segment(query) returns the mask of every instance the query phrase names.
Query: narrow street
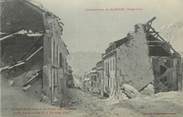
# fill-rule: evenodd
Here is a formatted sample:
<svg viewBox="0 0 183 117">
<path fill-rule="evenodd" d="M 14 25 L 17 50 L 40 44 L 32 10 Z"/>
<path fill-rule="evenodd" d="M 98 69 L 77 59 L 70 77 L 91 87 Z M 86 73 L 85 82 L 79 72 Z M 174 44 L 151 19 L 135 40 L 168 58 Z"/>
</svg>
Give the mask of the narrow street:
<svg viewBox="0 0 183 117">
<path fill-rule="evenodd" d="M 182 96 L 183 98 L 183 93 L 174 92 L 162 93 L 154 95 L 150 97 L 139 97 L 129 100 L 125 100 L 115 104 L 111 104 L 109 99 L 101 99 L 100 97 L 89 94 L 82 91 L 78 89 L 70 89 L 69 92 L 72 98 L 72 103 L 70 106 L 62 108 L 51 106 L 52 105 L 42 103 L 37 99 L 33 96 L 29 95 L 17 88 L 9 86 L 6 79 L 1 79 L 2 105 L 2 113 L 1 117 L 57 117 L 85 117 L 121 117 L 122 114 L 125 117 L 182 117 L 183 113 L 183 103 Z"/>
<path fill-rule="evenodd" d="M 6 79 L 1 79 L 1 87 L 2 99 L 1 97 L 2 103 L 2 109 L 1 116 L 4 117 L 55 117 L 61 117 L 59 116 L 66 117 L 72 117 L 70 116 L 79 117 L 105 117 L 116 116 L 120 116 L 120 114 L 109 110 L 113 108 L 112 107 L 106 103 L 106 99 L 100 99 L 99 97 L 95 96 L 85 93 L 78 89 L 72 89 L 68 91 L 73 94 L 71 95 L 72 99 L 72 106 L 67 107 L 63 108 L 56 107 L 46 104 L 39 102 L 34 96 L 28 95 L 24 92 L 22 91 L 18 88 L 9 86 L 9 85 Z M 124 108 L 120 109 L 120 113 L 122 113 L 129 116 L 129 115 L 133 116 L 137 115 L 137 113 L 133 111 L 128 109 Z"/>
<path fill-rule="evenodd" d="M 38 102 L 38 100 L 37 100 L 33 97 L 29 95 L 29 96 L 25 94 L 22 90 L 18 89 L 19 88 L 9 86 L 8 81 L 5 79 L 1 78 L 1 97 L 2 117 L 15 117 L 16 115 L 15 113 L 18 112 L 19 112 L 25 109 L 32 108 L 41 108 L 52 107 L 45 104 Z M 17 117 L 21 116 L 17 113 Z"/>
</svg>

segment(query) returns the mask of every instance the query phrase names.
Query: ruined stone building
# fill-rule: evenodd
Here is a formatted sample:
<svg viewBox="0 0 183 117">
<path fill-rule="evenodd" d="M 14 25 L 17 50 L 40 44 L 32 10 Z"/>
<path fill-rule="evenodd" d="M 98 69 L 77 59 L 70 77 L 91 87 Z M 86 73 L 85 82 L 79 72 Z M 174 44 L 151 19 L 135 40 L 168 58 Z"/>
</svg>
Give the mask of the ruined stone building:
<svg viewBox="0 0 183 117">
<path fill-rule="evenodd" d="M 66 45 L 63 40 L 62 36 L 64 24 L 61 21 L 59 17 L 41 7 L 41 6 L 36 4 L 31 1 L 27 0 L 4 0 L 0 2 L 1 8 L 0 12 L 1 16 L 0 34 L 1 52 L 1 70 L 7 72 L 17 70 L 23 73 L 36 69 L 35 75 L 30 76 L 29 78 L 24 78 L 28 80 L 22 84 L 25 87 L 32 83 L 36 81 L 35 79 L 41 79 L 41 88 L 42 92 L 50 98 L 52 102 L 56 101 L 60 101 L 64 97 L 66 86 L 66 78 L 71 75 L 72 72 L 70 72 L 71 69 L 68 64 L 67 59 L 69 52 Z"/>
<path fill-rule="evenodd" d="M 170 91 L 176 91 L 182 89 L 182 81 L 181 62 L 181 58 L 180 54 L 173 49 L 171 45 L 160 36 L 151 25 L 152 22 L 155 18 L 152 19 L 145 24 L 139 24 L 135 25 L 134 32 L 128 33 L 126 37 L 111 43 L 109 45 L 102 57 L 103 65 L 103 78 L 101 78 L 101 84 L 103 88 L 101 91 L 106 95 L 111 96 L 118 95 L 120 91 L 123 84 L 129 84 L 135 88 L 139 91 L 143 91 L 144 88 L 149 84 L 153 84 L 155 92 Z"/>
<path fill-rule="evenodd" d="M 100 94 L 104 92 L 101 92 L 102 86 L 101 78 L 103 78 L 103 67 L 100 65 L 102 65 L 102 61 L 101 61 L 97 63 L 96 67 L 93 67 L 84 77 L 83 82 L 83 86 L 84 90 L 91 93 L 99 94 L 103 95 L 102 94 Z"/>
<path fill-rule="evenodd" d="M 182 71 L 181 62 L 181 55 L 171 46 L 169 42 L 165 41 L 159 34 L 159 33 L 155 31 L 155 29 L 151 26 L 151 22 L 148 22 L 145 26 L 146 37 L 147 39 L 149 51 L 149 54 L 152 65 L 154 78 L 154 84 L 155 92 L 168 91 L 173 91 L 182 90 L 182 75 L 183 75 L 181 71 Z"/>
<path fill-rule="evenodd" d="M 92 67 L 92 70 L 87 74 L 87 78 L 89 78 L 90 86 L 89 84 L 90 92 L 96 93 L 99 93 L 98 86 L 99 88 L 99 78 L 97 76 L 97 71 L 95 66 L 93 69 Z"/>
<path fill-rule="evenodd" d="M 104 88 L 103 83 L 104 85 L 103 74 L 103 62 L 102 60 L 98 62 L 97 62 L 96 66 L 91 69 L 84 77 L 83 82 L 83 87 L 85 91 L 97 94 L 104 95 L 103 92 Z"/>
</svg>

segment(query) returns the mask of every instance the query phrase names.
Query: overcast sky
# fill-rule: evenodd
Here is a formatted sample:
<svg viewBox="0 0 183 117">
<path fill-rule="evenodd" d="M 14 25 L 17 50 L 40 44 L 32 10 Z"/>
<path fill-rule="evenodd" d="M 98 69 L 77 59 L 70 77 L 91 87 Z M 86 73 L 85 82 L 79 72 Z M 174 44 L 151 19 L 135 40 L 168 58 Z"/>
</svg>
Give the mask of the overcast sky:
<svg viewBox="0 0 183 117">
<path fill-rule="evenodd" d="M 44 7 L 51 11 L 61 18 L 64 24 L 64 39 L 68 47 L 71 52 L 78 51 L 92 51 L 103 52 L 110 42 L 117 40 L 124 37 L 128 32 L 133 30 L 133 26 L 137 23 L 144 23 L 154 16 L 158 17 L 153 24 L 156 29 L 158 30 L 164 25 L 180 21 L 183 21 L 183 0 L 35 0 L 42 3 Z M 120 8 L 125 10 L 118 11 L 86 11 L 89 9 L 104 9 L 107 8 Z M 128 8 L 134 8 L 139 9 L 134 11 L 126 10 Z M 181 42 L 183 43 L 182 39 L 179 43 L 179 47 Z"/>
</svg>

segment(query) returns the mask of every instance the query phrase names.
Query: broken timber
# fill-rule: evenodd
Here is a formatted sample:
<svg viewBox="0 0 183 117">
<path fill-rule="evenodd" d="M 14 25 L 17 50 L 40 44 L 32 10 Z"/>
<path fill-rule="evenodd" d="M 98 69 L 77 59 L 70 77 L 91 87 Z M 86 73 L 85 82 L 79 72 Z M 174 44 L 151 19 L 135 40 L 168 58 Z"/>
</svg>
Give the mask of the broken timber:
<svg viewBox="0 0 183 117">
<path fill-rule="evenodd" d="M 39 49 L 38 47 L 38 50 L 37 50 L 29 56 L 26 60 L 27 62 L 29 60 L 41 50 L 43 49 L 42 45 Z"/>
<path fill-rule="evenodd" d="M 4 37 L 0 38 L 0 41 L 2 41 L 9 38 L 14 36 L 14 35 L 19 33 L 19 32 L 23 30 L 20 30 L 20 31 L 10 34 Z"/>
<path fill-rule="evenodd" d="M 39 37 L 43 35 L 44 34 L 36 33 L 28 33 L 28 32 L 24 30 L 20 30 L 20 31 L 10 34 L 1 38 L 0 37 L 0 41 L 2 41 L 9 38 L 14 36 L 15 35 L 19 34 L 24 35 L 26 35 L 30 37 Z M 24 31 L 24 32 L 23 33 L 23 31 Z"/>
<path fill-rule="evenodd" d="M 37 72 L 28 80 L 26 82 L 23 86 L 24 87 L 29 86 L 27 85 L 31 84 L 31 81 L 32 83 L 35 79 L 36 81 L 36 78 L 40 78 L 38 76 L 40 75 L 42 70 L 41 70 Z"/>
<path fill-rule="evenodd" d="M 147 22 L 145 26 L 146 26 L 146 32 L 153 33 L 154 33 L 154 37 L 155 36 L 160 40 L 167 44 L 171 49 L 174 53 L 178 53 L 177 52 L 165 39 L 159 35 L 159 33 L 151 26 L 153 21 L 157 18 L 155 17 L 152 18 L 152 19 Z"/>
<path fill-rule="evenodd" d="M 15 64 L 11 66 L 7 66 L 0 68 L 0 71 L 13 69 L 14 68 L 20 66 L 24 64 L 28 61 L 34 56 L 41 50 L 43 49 L 43 46 L 40 47 L 34 52 L 30 55 L 24 60 L 19 61 Z"/>
</svg>

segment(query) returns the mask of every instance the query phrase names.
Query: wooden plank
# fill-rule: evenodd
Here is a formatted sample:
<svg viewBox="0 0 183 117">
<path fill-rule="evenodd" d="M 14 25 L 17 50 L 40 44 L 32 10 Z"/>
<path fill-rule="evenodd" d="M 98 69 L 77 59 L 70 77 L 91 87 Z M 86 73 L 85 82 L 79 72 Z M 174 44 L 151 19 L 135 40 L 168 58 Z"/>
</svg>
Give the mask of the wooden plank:
<svg viewBox="0 0 183 117">
<path fill-rule="evenodd" d="M 151 18 L 146 24 L 148 25 L 153 23 L 152 22 L 157 18 L 155 17 Z"/>
<path fill-rule="evenodd" d="M 28 57 L 27 56 L 26 61 L 28 61 L 29 60 L 41 50 L 44 48 L 42 46 L 38 49 Z"/>
<path fill-rule="evenodd" d="M 165 39 L 159 35 L 159 34 L 151 25 L 147 24 L 150 30 L 151 28 L 152 32 L 154 32 L 159 39 L 165 42 L 166 42 L 166 44 L 171 48 L 169 49 L 173 50 L 173 52 L 177 53 L 177 52 Z"/>
<path fill-rule="evenodd" d="M 33 80 L 37 78 L 38 75 L 39 77 L 39 73 L 38 72 L 34 75 L 27 81 L 26 82 L 23 86 L 25 87 L 26 86 L 30 84 Z"/>
<path fill-rule="evenodd" d="M 149 43 L 165 43 L 167 42 L 161 41 L 146 41 Z"/>
<path fill-rule="evenodd" d="M 10 34 L 1 38 L 0 37 L 0 41 L 2 41 L 11 37 L 12 37 L 17 34 L 23 35 L 27 35 L 29 37 L 39 37 L 44 35 L 41 33 L 28 33 L 27 31 L 25 32 L 21 32 L 26 30 L 20 30 L 20 31 Z"/>
<path fill-rule="evenodd" d="M 11 37 L 15 35 L 13 34 L 9 34 L 11 35 L 8 35 L 4 37 L 0 38 L 0 41 L 2 41 Z"/>
<path fill-rule="evenodd" d="M 0 72 L 9 68 L 9 66 L 4 66 L 6 67 L 1 67 L 0 70 Z"/>
<path fill-rule="evenodd" d="M 20 61 L 16 64 L 11 66 L 7 66 L 0 68 L 0 71 L 13 69 L 14 68 L 22 65 L 26 63 L 22 61 Z"/>
<path fill-rule="evenodd" d="M 11 37 L 15 35 L 16 34 L 17 34 L 23 30 L 19 30 L 21 31 L 18 31 L 14 33 L 8 35 L 4 37 L 0 38 L 0 41 L 2 41 Z"/>
<path fill-rule="evenodd" d="M 0 68 L 0 71 L 7 70 L 8 69 L 9 70 L 22 65 L 26 63 L 24 62 L 28 61 L 29 60 L 35 55 L 42 49 L 43 49 L 42 45 L 40 48 L 33 53 L 26 59 L 26 61 L 23 61 L 25 60 L 20 61 L 19 61 L 15 64 L 11 66 L 7 66 Z"/>
<path fill-rule="evenodd" d="M 25 64 L 25 62 L 21 62 L 19 63 L 18 63 L 14 65 L 9 67 L 8 69 L 12 69 L 12 68 L 20 66 L 24 64 Z"/>
</svg>

